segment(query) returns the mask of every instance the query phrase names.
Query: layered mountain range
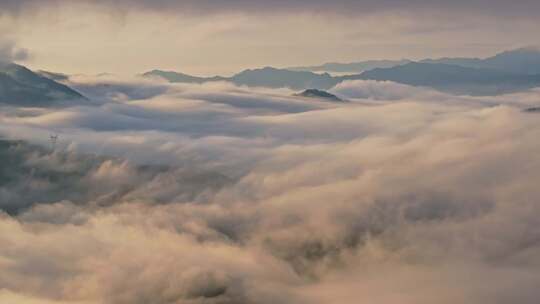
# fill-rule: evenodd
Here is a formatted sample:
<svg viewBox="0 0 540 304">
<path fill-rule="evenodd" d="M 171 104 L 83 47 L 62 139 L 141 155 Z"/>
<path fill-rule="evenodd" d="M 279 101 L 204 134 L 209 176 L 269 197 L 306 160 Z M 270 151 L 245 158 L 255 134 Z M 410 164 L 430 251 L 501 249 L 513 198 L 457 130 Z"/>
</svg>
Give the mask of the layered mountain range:
<svg viewBox="0 0 540 304">
<path fill-rule="evenodd" d="M 230 77 L 217 76 L 207 77 L 199 77 L 172 71 L 154 70 L 143 74 L 144 77 L 156 77 L 172 83 L 184 83 L 199 84 L 223 81 L 230 82 L 240 86 L 275 88 L 288 88 L 302 92 L 296 95 L 306 97 L 332 98 L 320 93 L 346 81 L 360 80 L 389 81 L 407 85 L 432 88 L 440 91 L 463 95 L 496 95 L 526 90 L 540 86 L 540 50 L 532 48 L 524 48 L 503 52 L 494 56 L 482 59 L 478 58 L 451 58 L 427 59 L 418 61 L 404 60 L 393 61 L 389 60 L 369 61 L 346 64 L 334 63 L 311 67 L 284 69 L 269 67 L 245 70 Z M 13 63 L 0 63 L 0 103 L 31 107 L 38 106 L 50 106 L 70 104 L 87 100 L 82 94 L 62 83 L 68 80 L 68 75 L 44 71 L 34 72 L 23 66 Z M 332 75 L 328 72 L 320 73 L 313 72 L 322 70 L 343 72 L 350 71 L 363 71 L 346 75 Z"/>
<path fill-rule="evenodd" d="M 146 77 L 159 77 L 175 83 L 201 83 L 217 81 L 228 81 L 240 86 L 278 88 L 289 88 L 295 90 L 303 90 L 310 89 L 327 90 L 344 81 L 351 80 L 363 80 L 390 81 L 413 86 L 427 87 L 454 94 L 473 95 L 495 95 L 525 90 L 540 86 L 540 50 L 532 48 L 524 48 L 498 54 L 484 59 L 474 58 L 453 58 L 427 59 L 416 62 L 408 60 L 390 61 L 385 60 L 360 62 L 348 64 L 325 64 L 320 66 L 301 68 L 280 69 L 269 67 L 257 69 L 249 69 L 229 77 L 216 76 L 210 77 L 197 77 L 177 72 L 156 70 L 142 74 Z M 327 72 L 321 73 L 314 73 L 321 70 L 341 72 L 363 70 L 359 73 L 342 76 L 333 76 Z"/>
</svg>

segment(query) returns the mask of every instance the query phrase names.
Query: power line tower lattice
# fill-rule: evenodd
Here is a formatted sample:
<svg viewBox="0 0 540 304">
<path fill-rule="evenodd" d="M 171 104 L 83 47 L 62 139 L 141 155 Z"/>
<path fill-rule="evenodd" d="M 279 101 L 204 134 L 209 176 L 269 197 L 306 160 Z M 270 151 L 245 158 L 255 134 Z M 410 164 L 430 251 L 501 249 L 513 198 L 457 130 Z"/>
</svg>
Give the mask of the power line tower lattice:
<svg viewBox="0 0 540 304">
<path fill-rule="evenodd" d="M 50 135 L 51 151 L 54 152 L 55 152 L 56 146 L 58 141 L 58 137 L 60 137 L 56 134 L 52 135 Z"/>
</svg>

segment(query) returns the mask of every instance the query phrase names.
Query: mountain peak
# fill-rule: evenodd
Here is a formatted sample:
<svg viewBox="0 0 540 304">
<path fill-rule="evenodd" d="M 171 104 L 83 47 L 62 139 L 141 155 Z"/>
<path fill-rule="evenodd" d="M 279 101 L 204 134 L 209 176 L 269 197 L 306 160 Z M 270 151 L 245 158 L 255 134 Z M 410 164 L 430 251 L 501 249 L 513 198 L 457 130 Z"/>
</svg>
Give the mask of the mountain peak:
<svg viewBox="0 0 540 304">
<path fill-rule="evenodd" d="M 494 59 L 492 58 L 509 57 L 523 58 L 534 57 L 532 58 L 540 57 L 540 47 L 534 46 L 526 46 L 528 47 L 524 47 L 516 49 L 504 51 L 499 53 L 494 56 L 485 59 L 487 60 Z"/>
<path fill-rule="evenodd" d="M 310 98 L 323 99 L 329 101 L 339 102 L 343 102 L 345 101 L 341 99 L 335 95 L 332 94 L 322 90 L 314 89 L 308 89 L 294 95 L 294 96 Z"/>
<path fill-rule="evenodd" d="M 216 81 L 221 81 L 226 79 L 220 76 L 210 77 L 199 77 L 190 75 L 183 73 L 172 71 L 167 71 L 156 69 L 142 74 L 143 77 L 158 77 L 166 80 L 172 83 L 191 83 L 200 84 L 205 82 Z"/>
<path fill-rule="evenodd" d="M 0 65 L 0 97 L 0 102 L 25 106 L 35 106 L 50 105 L 62 102 L 86 99 L 82 95 L 69 87 L 44 76 L 37 74 L 25 67 L 14 63 L 5 63 Z"/>
</svg>

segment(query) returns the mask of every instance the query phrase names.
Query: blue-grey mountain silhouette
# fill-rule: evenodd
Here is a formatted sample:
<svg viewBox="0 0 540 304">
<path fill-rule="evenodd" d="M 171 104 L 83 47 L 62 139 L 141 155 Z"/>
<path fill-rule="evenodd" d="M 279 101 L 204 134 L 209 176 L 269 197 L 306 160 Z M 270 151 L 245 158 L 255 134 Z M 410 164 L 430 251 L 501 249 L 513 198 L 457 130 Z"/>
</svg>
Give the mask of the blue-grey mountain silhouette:
<svg viewBox="0 0 540 304">
<path fill-rule="evenodd" d="M 142 74 L 142 76 L 147 77 L 159 77 L 167 80 L 172 83 L 197 83 L 197 84 L 214 81 L 218 81 L 227 80 L 227 78 L 218 76 L 212 77 L 198 77 L 172 71 L 163 71 L 158 69 Z"/>
<path fill-rule="evenodd" d="M 514 92 L 540 86 L 540 75 L 525 75 L 493 69 L 464 67 L 456 65 L 425 63 L 415 63 L 417 62 L 391 68 L 383 69 L 376 69 L 360 74 L 362 75 L 344 77 L 344 79 L 365 79 L 381 81 L 391 81 L 413 86 L 422 86 L 456 94 L 481 95 L 494 95 Z"/>
<path fill-rule="evenodd" d="M 410 60 L 405 59 L 401 60 L 372 60 L 356 62 L 348 63 L 339 63 L 335 62 L 331 63 L 326 63 L 321 65 L 309 66 L 304 66 L 286 68 L 289 70 L 296 71 L 305 71 L 316 72 L 323 71 L 327 72 L 346 73 L 353 73 L 355 74 L 370 70 L 377 68 L 387 68 L 405 64 L 411 62 Z"/>
<path fill-rule="evenodd" d="M 540 74 L 540 49 L 532 47 L 527 47 L 503 52 L 491 57 L 483 59 L 475 58 L 451 58 L 429 59 L 423 60 L 420 62 L 429 63 L 439 63 L 457 65 L 465 67 L 483 68 L 494 69 L 520 74 L 525 74 L 529 75 Z"/>
<path fill-rule="evenodd" d="M 65 85 L 48 78 L 35 73 L 23 66 L 12 63 L 0 63 L 0 103 L 22 106 L 49 106 L 62 104 L 68 102 L 85 100 L 85 98 L 79 93 Z"/>
<path fill-rule="evenodd" d="M 325 89 L 331 89 L 339 80 L 326 73 L 322 74 L 318 74 L 310 72 L 294 71 L 269 67 L 258 69 L 249 69 L 241 72 L 231 77 L 222 77 L 218 76 L 212 77 L 197 77 L 181 73 L 156 70 L 142 74 L 146 77 L 160 77 L 175 83 L 200 83 L 216 81 L 228 81 L 240 86 L 279 88 L 290 88 L 296 90 L 301 90 L 310 88 Z"/>
<path fill-rule="evenodd" d="M 343 102 L 345 101 L 338 97 L 337 96 L 322 90 L 312 89 L 308 89 L 301 92 L 293 95 L 295 96 L 308 98 L 312 98 L 326 101 L 337 102 Z"/>
<path fill-rule="evenodd" d="M 175 72 L 168 72 L 156 70 L 143 74 L 145 76 L 159 76 L 171 82 L 198 83 L 213 81 L 228 81 L 240 86 L 278 88 L 289 88 L 295 90 L 305 90 L 310 89 L 327 90 L 344 81 L 351 80 L 365 80 L 390 81 L 413 86 L 422 86 L 456 94 L 475 95 L 494 95 L 515 92 L 540 86 L 540 51 L 532 48 L 525 48 L 501 53 L 495 56 L 484 59 L 472 58 L 454 58 L 428 59 L 416 62 L 406 60 L 398 61 L 377 61 L 357 63 L 357 67 L 365 68 L 369 66 L 382 66 L 361 73 L 343 76 L 333 76 L 327 73 L 316 73 L 295 68 L 291 70 L 268 67 L 250 70 L 246 70 L 231 77 L 197 77 Z M 346 68 L 338 64 L 330 64 L 325 67 Z"/>
</svg>

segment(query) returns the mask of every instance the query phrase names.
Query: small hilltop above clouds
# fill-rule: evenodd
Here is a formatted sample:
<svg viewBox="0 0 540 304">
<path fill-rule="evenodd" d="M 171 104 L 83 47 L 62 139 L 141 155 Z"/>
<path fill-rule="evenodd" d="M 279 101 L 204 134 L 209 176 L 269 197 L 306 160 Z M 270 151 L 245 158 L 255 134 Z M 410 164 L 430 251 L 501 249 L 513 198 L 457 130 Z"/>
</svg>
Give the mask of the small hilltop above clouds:
<svg viewBox="0 0 540 304">
<path fill-rule="evenodd" d="M 314 89 L 308 89 L 296 94 L 294 94 L 294 96 L 307 98 L 312 98 L 321 100 L 325 101 L 336 102 L 344 102 L 346 101 L 332 94 L 325 91 Z"/>
</svg>

